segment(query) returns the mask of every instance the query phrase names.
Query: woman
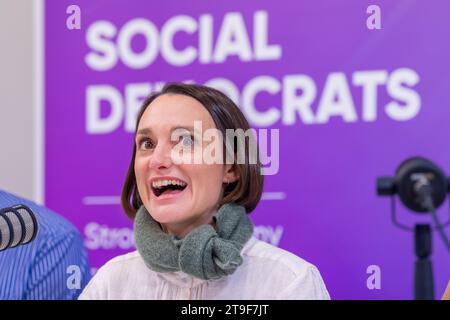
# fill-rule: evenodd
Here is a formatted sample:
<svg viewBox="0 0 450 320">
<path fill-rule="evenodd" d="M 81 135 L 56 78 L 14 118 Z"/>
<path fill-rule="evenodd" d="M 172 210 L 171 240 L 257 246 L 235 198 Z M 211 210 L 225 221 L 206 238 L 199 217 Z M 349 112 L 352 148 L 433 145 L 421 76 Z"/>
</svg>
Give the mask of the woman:
<svg viewBox="0 0 450 320">
<path fill-rule="evenodd" d="M 227 97 L 217 90 L 203 86 L 188 84 L 168 84 L 159 92 L 146 99 L 138 116 L 133 154 L 122 193 L 122 204 L 129 217 L 133 218 L 137 251 L 114 258 L 100 269 L 82 293 L 80 299 L 330 299 L 317 268 L 293 254 L 252 237 L 253 225 L 247 216 L 256 206 L 261 198 L 263 183 L 259 159 L 255 162 L 249 161 L 251 152 L 250 144 L 245 143 L 243 149 L 237 148 L 237 137 L 228 138 L 229 129 L 249 130 L 249 125 L 239 108 Z M 211 131 L 217 134 L 207 140 L 202 133 Z M 244 149 L 246 161 L 236 161 Z M 210 161 L 210 156 L 223 161 Z M 224 160 L 229 155 L 233 161 Z M 236 147 L 229 147 L 233 141 Z"/>
</svg>

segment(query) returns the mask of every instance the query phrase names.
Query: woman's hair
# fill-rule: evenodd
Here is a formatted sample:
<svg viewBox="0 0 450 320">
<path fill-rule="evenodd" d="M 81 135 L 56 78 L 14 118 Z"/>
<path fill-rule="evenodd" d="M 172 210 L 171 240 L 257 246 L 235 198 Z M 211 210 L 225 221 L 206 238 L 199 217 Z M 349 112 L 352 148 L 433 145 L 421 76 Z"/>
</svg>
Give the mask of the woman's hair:
<svg viewBox="0 0 450 320">
<path fill-rule="evenodd" d="M 158 97 L 165 94 L 179 94 L 189 96 L 200 102 L 210 114 L 217 128 L 222 134 L 224 138 L 223 150 L 226 150 L 225 140 L 227 129 L 237 130 L 242 129 L 245 133 L 249 129 L 249 125 L 245 117 L 241 111 L 231 99 L 221 92 L 215 89 L 205 86 L 193 84 L 173 83 L 167 83 L 160 92 L 151 94 L 143 103 L 137 118 L 136 131 L 143 114 L 149 105 Z M 235 136 L 234 147 L 234 164 L 238 179 L 225 187 L 223 195 L 219 205 L 232 202 L 239 204 L 245 207 L 247 214 L 254 210 L 260 200 L 262 193 L 264 178 L 261 172 L 262 167 L 260 162 L 258 146 L 255 143 L 256 153 L 255 161 L 249 161 L 249 151 L 249 144 L 245 142 L 245 162 L 240 161 L 236 162 L 237 152 L 237 145 Z M 129 217 L 133 219 L 139 207 L 143 204 L 138 191 L 137 186 L 134 165 L 136 153 L 136 145 L 134 144 L 132 157 L 122 191 L 121 198 L 122 206 Z"/>
</svg>

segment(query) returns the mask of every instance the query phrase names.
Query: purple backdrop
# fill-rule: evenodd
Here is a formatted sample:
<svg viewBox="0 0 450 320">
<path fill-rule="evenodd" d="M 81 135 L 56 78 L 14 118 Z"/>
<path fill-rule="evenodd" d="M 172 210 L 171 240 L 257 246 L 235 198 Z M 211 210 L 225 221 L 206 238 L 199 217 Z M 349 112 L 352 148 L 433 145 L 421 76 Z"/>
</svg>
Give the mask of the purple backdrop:
<svg viewBox="0 0 450 320">
<path fill-rule="evenodd" d="M 218 88 L 236 88 L 239 93 L 235 98 L 248 117 L 253 127 L 279 129 L 280 139 L 278 173 L 266 177 L 264 198 L 252 215 L 258 237 L 295 253 L 318 266 L 333 299 L 412 299 L 414 255 L 412 235 L 393 226 L 390 220 L 390 200 L 375 195 L 375 179 L 381 175 L 393 175 L 398 163 L 409 156 L 420 155 L 430 158 L 450 173 L 449 133 L 448 122 L 450 115 L 450 44 L 448 40 L 450 1 L 376 1 L 381 9 L 381 29 L 370 30 L 367 26 L 369 1 L 357 0 L 333 1 L 221 1 L 192 3 L 185 1 L 75 1 L 81 10 L 81 30 L 68 30 L 66 9 L 74 1 L 46 0 L 45 13 L 45 204 L 74 222 L 84 236 L 92 266 L 97 268 L 114 256 L 133 250 L 131 222 L 122 211 L 118 199 L 131 155 L 133 139 L 126 121 L 131 123 L 140 99 L 160 82 L 192 80 L 205 84 L 213 79 Z M 450 260 L 441 240 L 435 233 L 433 258 L 437 298 L 441 295 L 450 277 Z M 371 290 L 367 286 L 367 268 L 372 265 L 380 266 L 382 288 Z M 400 220 L 411 224 L 419 218 L 399 206 Z M 178 24 L 188 28 L 175 34 L 172 42 L 167 43 L 171 26 L 176 29 Z M 194 58 L 172 55 L 166 54 L 172 46 L 176 52 L 192 53 Z M 206 41 L 210 19 L 212 27 L 211 55 Z M 106 91 L 110 99 L 97 104 L 94 98 Z M 438 211 L 443 221 L 448 210 L 448 202 Z M 147 39 L 139 28 L 147 29 Z M 152 51 L 157 45 L 164 50 Z M 252 89 L 258 92 L 252 100 Z M 251 114 L 253 103 L 257 113 Z M 268 118 L 271 109 L 275 118 Z"/>
</svg>

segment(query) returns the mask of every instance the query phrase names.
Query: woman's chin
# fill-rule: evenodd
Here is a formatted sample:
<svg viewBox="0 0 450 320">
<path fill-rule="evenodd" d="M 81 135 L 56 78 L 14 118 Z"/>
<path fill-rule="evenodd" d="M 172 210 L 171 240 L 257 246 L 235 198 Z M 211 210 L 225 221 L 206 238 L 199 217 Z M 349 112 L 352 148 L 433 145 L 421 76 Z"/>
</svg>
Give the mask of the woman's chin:
<svg viewBox="0 0 450 320">
<path fill-rule="evenodd" d="M 156 205 L 150 205 L 150 212 L 153 218 L 160 223 L 178 223 L 186 219 L 190 215 L 189 211 L 184 205 L 176 203 L 170 203 L 172 204 Z"/>
</svg>

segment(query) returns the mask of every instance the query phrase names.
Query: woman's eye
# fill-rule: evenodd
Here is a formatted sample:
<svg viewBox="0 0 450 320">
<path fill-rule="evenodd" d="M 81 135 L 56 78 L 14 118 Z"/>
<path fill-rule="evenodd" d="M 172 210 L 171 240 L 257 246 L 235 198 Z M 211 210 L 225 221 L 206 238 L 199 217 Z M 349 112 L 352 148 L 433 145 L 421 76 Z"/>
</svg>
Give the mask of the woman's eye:
<svg viewBox="0 0 450 320">
<path fill-rule="evenodd" d="M 190 146 L 194 145 L 194 140 L 193 136 L 182 136 L 181 139 L 182 139 L 182 143 L 184 147 L 192 147 Z"/>
<path fill-rule="evenodd" d="M 142 139 L 139 143 L 139 148 L 142 149 L 147 150 L 153 148 L 153 144 L 151 140 L 147 139 Z"/>
</svg>

